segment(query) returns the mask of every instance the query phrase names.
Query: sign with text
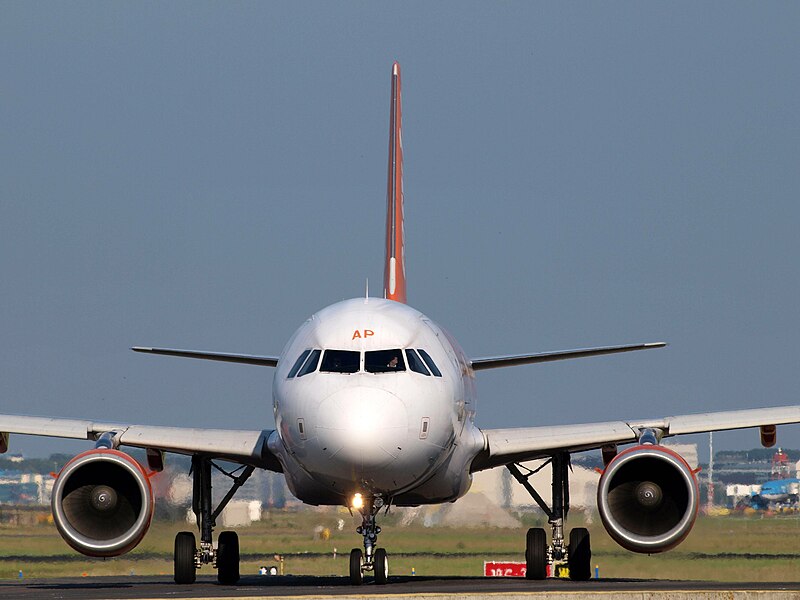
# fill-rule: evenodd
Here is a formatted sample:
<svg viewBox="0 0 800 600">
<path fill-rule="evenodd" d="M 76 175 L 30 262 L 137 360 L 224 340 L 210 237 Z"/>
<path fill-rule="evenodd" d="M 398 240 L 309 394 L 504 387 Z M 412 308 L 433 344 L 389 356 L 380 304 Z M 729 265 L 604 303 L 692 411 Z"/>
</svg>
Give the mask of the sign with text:
<svg viewBox="0 0 800 600">
<path fill-rule="evenodd" d="M 484 576 L 491 577 L 525 577 L 526 573 L 526 562 L 504 562 L 484 561 Z"/>
</svg>

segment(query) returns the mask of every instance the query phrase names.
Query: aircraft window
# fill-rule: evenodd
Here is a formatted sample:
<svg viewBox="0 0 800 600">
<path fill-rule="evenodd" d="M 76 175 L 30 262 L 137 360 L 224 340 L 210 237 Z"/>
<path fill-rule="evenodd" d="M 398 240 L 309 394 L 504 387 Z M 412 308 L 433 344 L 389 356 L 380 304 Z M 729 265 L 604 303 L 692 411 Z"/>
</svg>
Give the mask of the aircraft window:
<svg viewBox="0 0 800 600">
<path fill-rule="evenodd" d="M 321 365 L 320 370 L 325 372 L 354 373 L 360 371 L 360 352 L 356 351 L 332 350 L 326 350 Z"/>
<path fill-rule="evenodd" d="M 434 376 L 438 377 L 442 377 L 442 373 L 438 368 L 431 357 L 426 351 L 422 349 L 418 349 L 418 351 L 427 365 L 430 369 Z"/>
<path fill-rule="evenodd" d="M 365 371 L 372 373 L 380 373 L 406 371 L 401 349 L 392 349 L 391 350 L 371 351 L 365 352 Z"/>
<path fill-rule="evenodd" d="M 309 355 L 304 365 L 296 377 L 301 377 L 315 371 L 318 363 L 321 352 L 321 350 L 315 348 Z"/>
<path fill-rule="evenodd" d="M 294 364 L 287 377 L 288 378 L 293 378 L 297 373 L 310 353 L 312 349 L 307 349 L 300 355 Z"/>
<path fill-rule="evenodd" d="M 408 362 L 410 370 L 430 377 L 430 373 L 421 359 L 415 350 L 411 349 L 407 349 L 406 352 Z"/>
</svg>

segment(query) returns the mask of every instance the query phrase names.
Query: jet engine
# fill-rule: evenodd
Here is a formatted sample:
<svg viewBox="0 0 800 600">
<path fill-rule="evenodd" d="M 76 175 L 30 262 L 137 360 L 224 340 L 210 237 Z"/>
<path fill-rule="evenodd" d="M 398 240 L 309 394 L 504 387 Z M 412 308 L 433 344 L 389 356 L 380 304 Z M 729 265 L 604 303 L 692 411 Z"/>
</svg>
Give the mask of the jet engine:
<svg viewBox="0 0 800 600">
<path fill-rule="evenodd" d="M 598 506 L 603 525 L 611 537 L 626 550 L 642 553 L 656 553 L 672 549 L 684 540 L 690 531 L 697 516 L 699 492 L 694 472 L 680 455 L 665 447 L 653 444 L 645 444 L 636 446 L 618 454 L 607 466 L 601 477 L 598 488 Z"/>
<path fill-rule="evenodd" d="M 60 534 L 71 547 L 85 555 L 97 557 L 108 557 L 121 555 L 131 550 L 141 541 L 148 529 L 153 515 L 154 499 L 149 479 L 140 464 L 127 454 L 113 449 L 97 448 L 78 455 L 68 462 L 60 472 L 53 487 L 51 504 L 54 520 Z"/>
</svg>

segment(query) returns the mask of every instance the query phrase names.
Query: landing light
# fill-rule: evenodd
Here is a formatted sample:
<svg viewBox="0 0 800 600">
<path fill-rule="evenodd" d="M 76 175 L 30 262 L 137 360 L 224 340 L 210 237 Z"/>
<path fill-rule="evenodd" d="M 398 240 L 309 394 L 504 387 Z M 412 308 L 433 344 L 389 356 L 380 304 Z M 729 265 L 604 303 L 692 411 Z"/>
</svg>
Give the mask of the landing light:
<svg viewBox="0 0 800 600">
<path fill-rule="evenodd" d="M 351 503 L 351 508 L 356 509 L 356 510 L 361 509 L 364 505 L 363 497 L 360 493 L 356 493 L 353 497 Z"/>
</svg>

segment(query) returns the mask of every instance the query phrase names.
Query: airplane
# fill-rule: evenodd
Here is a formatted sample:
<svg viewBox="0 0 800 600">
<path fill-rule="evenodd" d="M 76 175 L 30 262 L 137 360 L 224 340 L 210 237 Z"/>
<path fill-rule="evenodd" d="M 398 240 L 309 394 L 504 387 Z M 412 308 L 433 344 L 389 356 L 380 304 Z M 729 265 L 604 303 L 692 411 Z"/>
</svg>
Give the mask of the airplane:
<svg viewBox="0 0 800 600">
<path fill-rule="evenodd" d="M 777 506 L 784 505 L 796 505 L 800 496 L 800 480 L 796 478 L 786 478 L 788 479 L 770 480 L 761 485 L 761 489 L 758 496 L 769 505 Z"/>
<path fill-rule="evenodd" d="M 771 507 L 778 508 L 796 506 L 800 497 L 800 479 L 790 477 L 791 463 L 789 456 L 779 447 L 777 451 L 773 456 L 771 463 L 771 479 L 762 484 L 759 491 L 751 497 L 751 505 L 755 508 L 765 510 Z"/>
<path fill-rule="evenodd" d="M 174 582 L 192 584 L 200 567 L 212 564 L 221 584 L 232 584 L 239 580 L 239 542 L 235 531 L 222 531 L 214 543 L 214 528 L 221 511 L 256 468 L 282 473 L 292 494 L 307 505 L 345 506 L 362 517 L 357 531 L 364 543 L 350 552 L 348 576 L 351 584 L 360 586 L 368 573 L 379 586 L 389 581 L 388 552 L 378 545 L 378 514 L 391 508 L 454 502 L 469 490 L 473 472 L 505 466 L 549 517 L 550 541 L 544 528 L 529 528 L 525 539 L 526 578 L 539 581 L 547 576 L 548 566 L 567 564 L 571 579 L 589 580 L 591 556 L 589 531 L 577 526 L 566 537 L 564 525 L 569 509 L 570 454 L 599 449 L 605 462 L 596 496 L 601 520 L 613 540 L 630 551 L 652 554 L 671 549 L 687 538 L 700 506 L 696 473 L 679 454 L 660 444 L 664 437 L 758 426 L 764 446 L 776 443 L 776 425 L 800 422 L 800 406 L 749 409 L 641 420 L 487 429 L 475 425 L 475 376 L 483 370 L 660 348 L 663 342 L 611 346 L 539 353 L 469 358 L 446 330 L 408 304 L 405 256 L 400 64 L 392 65 L 383 297 L 358 297 L 333 304 L 312 315 L 298 328 L 279 355 L 267 356 L 149 347 L 131 348 L 140 353 L 232 362 L 276 368 L 272 393 L 275 429 L 230 430 L 145 425 L 64 418 L 0 415 L 0 452 L 8 449 L 10 433 L 91 440 L 95 446 L 69 460 L 56 477 L 51 502 L 55 525 L 66 543 L 86 556 L 114 557 L 130 551 L 144 538 L 153 516 L 154 498 L 149 477 L 164 469 L 165 453 L 190 455 L 193 481 L 192 508 L 197 517 L 200 544 L 192 531 L 178 532 L 174 545 Z M 532 486 L 522 462 L 545 458 L 552 467 L 552 494 L 550 503 Z M 223 470 L 232 480 L 231 488 L 215 508 L 211 495 L 211 468 Z M 146 449 L 146 465 L 134 460 L 122 447 Z M 232 471 L 224 471 L 216 461 L 229 461 L 240 465 Z"/>
</svg>

